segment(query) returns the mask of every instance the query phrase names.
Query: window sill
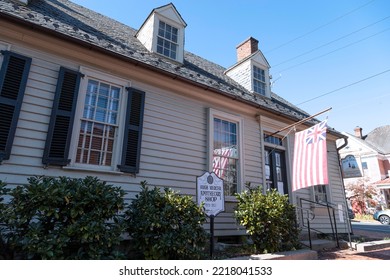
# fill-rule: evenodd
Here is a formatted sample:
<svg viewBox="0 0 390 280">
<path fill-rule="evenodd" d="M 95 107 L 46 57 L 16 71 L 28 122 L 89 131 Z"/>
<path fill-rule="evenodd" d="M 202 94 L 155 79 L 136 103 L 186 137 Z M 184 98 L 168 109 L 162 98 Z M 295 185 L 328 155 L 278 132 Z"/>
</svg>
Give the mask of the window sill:
<svg viewBox="0 0 390 280">
<path fill-rule="evenodd" d="M 109 170 L 99 169 L 95 169 L 82 167 L 70 166 L 65 166 L 61 168 L 65 170 L 84 172 L 91 172 L 95 173 L 116 175 L 120 175 L 129 174 L 119 171 Z"/>
</svg>

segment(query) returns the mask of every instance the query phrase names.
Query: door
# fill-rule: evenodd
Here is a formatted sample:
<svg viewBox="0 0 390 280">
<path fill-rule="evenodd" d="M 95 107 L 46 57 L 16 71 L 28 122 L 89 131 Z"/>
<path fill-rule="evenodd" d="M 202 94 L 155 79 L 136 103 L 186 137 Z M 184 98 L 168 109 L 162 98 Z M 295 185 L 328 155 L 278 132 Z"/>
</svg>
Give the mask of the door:
<svg viewBox="0 0 390 280">
<path fill-rule="evenodd" d="M 287 185 L 285 156 L 285 152 L 275 149 L 269 149 L 265 148 L 265 168 L 266 184 L 267 190 L 276 189 L 279 193 L 284 194 L 288 194 L 288 189 Z"/>
</svg>

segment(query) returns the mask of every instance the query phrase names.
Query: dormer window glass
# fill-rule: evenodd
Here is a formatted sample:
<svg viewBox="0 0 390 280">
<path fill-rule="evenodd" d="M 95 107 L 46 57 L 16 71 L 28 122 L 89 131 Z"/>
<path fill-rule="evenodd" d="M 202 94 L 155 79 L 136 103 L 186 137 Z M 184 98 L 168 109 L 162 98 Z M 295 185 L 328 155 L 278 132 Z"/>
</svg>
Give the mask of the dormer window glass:
<svg viewBox="0 0 390 280">
<path fill-rule="evenodd" d="M 164 22 L 160 21 L 159 23 L 159 27 L 157 39 L 157 53 L 159 53 L 172 59 L 176 59 L 177 55 L 178 43 L 178 29 Z"/>
<path fill-rule="evenodd" d="M 253 66 L 253 88 L 254 92 L 258 93 L 265 96 L 266 94 L 266 85 L 265 74 L 265 70 L 255 66 Z"/>
</svg>

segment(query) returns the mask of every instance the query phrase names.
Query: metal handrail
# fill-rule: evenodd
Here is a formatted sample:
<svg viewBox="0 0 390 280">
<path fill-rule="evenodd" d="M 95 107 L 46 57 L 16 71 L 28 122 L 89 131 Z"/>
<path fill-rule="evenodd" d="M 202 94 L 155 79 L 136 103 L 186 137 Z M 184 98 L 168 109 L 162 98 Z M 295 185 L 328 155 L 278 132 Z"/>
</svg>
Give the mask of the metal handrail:
<svg viewBox="0 0 390 280">
<path fill-rule="evenodd" d="M 307 209 L 302 207 L 302 201 L 305 201 L 310 203 L 313 204 L 319 205 L 327 208 L 329 219 L 332 231 L 333 236 L 336 241 L 338 249 L 340 247 L 337 230 L 337 226 L 336 222 L 335 215 L 334 207 L 330 205 L 332 204 L 330 203 L 323 203 L 310 200 L 303 198 L 299 198 L 301 207 L 298 207 L 302 210 L 307 210 Z M 322 232 L 321 231 L 309 228 L 311 227 L 309 225 L 308 229 L 309 233 L 309 237 L 310 247 L 311 249 L 311 230 L 314 230 L 318 232 Z M 332 209 L 332 215 L 331 214 L 330 209 Z M 302 213 L 302 220 L 303 218 L 303 211 Z M 332 222 L 332 217 L 333 215 L 333 220 Z M 313 218 L 314 219 L 315 215 Z"/>
<path fill-rule="evenodd" d="M 295 206 L 295 208 L 300 210 L 302 218 L 302 226 L 304 226 L 304 218 L 303 213 L 305 210 L 306 214 L 307 226 L 308 230 L 309 240 L 309 246 L 311 250 L 312 248 L 311 232 L 310 227 L 310 220 L 312 220 L 316 217 L 315 216 L 314 212 L 308 209 L 303 208 L 298 206 Z M 313 217 L 310 217 L 311 216 Z"/>
</svg>

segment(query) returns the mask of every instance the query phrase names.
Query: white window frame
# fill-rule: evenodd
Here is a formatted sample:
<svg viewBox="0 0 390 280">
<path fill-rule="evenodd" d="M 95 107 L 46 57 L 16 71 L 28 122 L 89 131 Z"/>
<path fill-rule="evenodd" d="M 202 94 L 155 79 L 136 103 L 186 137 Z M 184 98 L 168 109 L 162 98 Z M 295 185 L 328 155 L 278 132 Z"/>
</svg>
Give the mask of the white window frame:
<svg viewBox="0 0 390 280">
<path fill-rule="evenodd" d="M 267 70 L 260 66 L 256 64 L 253 64 L 251 65 L 252 69 L 252 88 L 253 92 L 254 92 L 263 96 L 267 96 L 267 90 L 268 92 L 267 85 Z M 260 80 L 256 78 L 255 77 L 255 68 L 257 68 L 263 71 L 264 71 L 264 81 Z M 255 91 L 255 81 L 256 81 L 264 85 L 264 93 L 259 92 Z"/>
<path fill-rule="evenodd" d="M 121 150 L 123 146 L 124 131 L 125 125 L 126 107 L 128 95 L 126 88 L 131 86 L 131 82 L 90 68 L 80 67 L 80 72 L 84 74 L 84 76 L 81 81 L 75 114 L 72 135 L 73 135 L 70 146 L 70 152 L 69 152 L 71 160 L 70 164 L 64 168 L 87 170 L 97 172 L 119 172 L 117 165 L 120 164 L 122 154 Z M 109 84 L 121 89 L 118 111 L 118 120 L 114 143 L 112 158 L 110 166 L 102 166 L 90 164 L 77 163 L 76 160 L 77 150 L 79 138 L 79 133 L 83 116 L 86 93 L 89 79 Z"/>
<path fill-rule="evenodd" d="M 208 113 L 208 168 L 209 172 L 212 172 L 213 166 L 213 154 L 214 132 L 214 118 L 217 118 L 231 122 L 237 123 L 237 132 L 238 158 L 238 164 L 237 171 L 238 169 L 237 180 L 237 193 L 240 193 L 242 191 L 244 184 L 244 165 L 243 140 L 244 122 L 243 118 L 238 116 L 227 113 L 211 108 L 209 108 Z M 225 201 L 236 201 L 235 196 L 227 195 L 225 193 Z"/>
<path fill-rule="evenodd" d="M 0 50 L 3 51 L 10 51 L 11 49 L 11 45 L 3 41 L 0 41 Z M 0 69 L 1 67 L 3 62 L 4 56 L 0 54 Z"/>
<path fill-rule="evenodd" d="M 183 63 L 184 53 L 184 30 L 183 26 L 169 19 L 158 14 L 155 14 L 154 29 L 153 42 L 152 46 L 153 52 L 154 52 L 164 57 L 178 62 Z M 161 21 L 177 29 L 178 30 L 177 43 L 177 47 L 176 58 L 174 59 L 170 57 L 163 54 L 157 52 L 157 43 L 159 35 L 158 34 L 160 21 Z"/>
<path fill-rule="evenodd" d="M 159 20 L 157 33 L 156 52 L 167 57 L 171 59 L 177 60 L 180 44 L 179 46 L 179 38 L 180 34 L 179 28 L 177 28 L 164 21 L 160 20 Z M 162 22 L 165 26 L 165 27 L 169 26 L 172 29 L 176 29 L 177 32 L 176 37 L 176 42 L 165 36 L 165 33 L 163 37 L 159 33 L 160 29 L 160 25 Z M 172 45 L 176 46 L 175 50 L 174 54 L 175 53 L 174 57 L 171 56 L 173 52 L 173 49 L 171 48 L 168 49 L 170 55 L 168 55 L 164 54 L 164 46 L 162 46 L 163 50 L 162 49 L 162 53 L 158 51 L 159 44 L 158 43 L 160 37 L 163 42 L 167 42 L 171 45 Z"/>
<path fill-rule="evenodd" d="M 313 186 L 313 199 L 315 202 L 322 203 L 328 203 L 332 202 L 330 201 L 329 186 L 329 185 L 317 185 Z M 325 198 L 328 200 L 317 200 L 317 196 L 320 196 L 316 193 L 320 193 L 318 191 L 319 186 L 320 187 L 325 189 Z M 322 194 L 322 191 L 321 193 Z"/>
</svg>

